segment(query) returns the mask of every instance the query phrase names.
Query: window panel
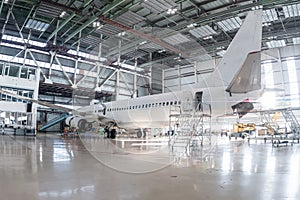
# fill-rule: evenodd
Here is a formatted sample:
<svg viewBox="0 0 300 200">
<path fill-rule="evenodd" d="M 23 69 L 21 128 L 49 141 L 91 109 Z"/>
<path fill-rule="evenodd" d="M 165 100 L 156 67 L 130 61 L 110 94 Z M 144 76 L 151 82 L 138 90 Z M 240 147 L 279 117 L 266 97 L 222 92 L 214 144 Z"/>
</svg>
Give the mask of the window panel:
<svg viewBox="0 0 300 200">
<path fill-rule="evenodd" d="M 28 79 L 28 68 L 26 67 L 22 67 L 21 71 L 20 78 Z"/>
<path fill-rule="evenodd" d="M 15 77 L 19 77 L 19 68 L 20 70 L 19 66 L 13 65 L 11 65 L 10 68 L 9 72 L 9 76 Z"/>
<path fill-rule="evenodd" d="M 292 98 L 291 101 L 291 106 L 295 107 L 299 105 L 299 92 L 298 87 L 297 72 L 295 62 L 294 60 L 288 60 L 287 63 L 288 74 L 289 80 L 290 90 L 290 94 Z"/>
<path fill-rule="evenodd" d="M 2 63 L 0 63 L 0 74 L 1 76 L 3 71 L 4 65 L 3 63 Z"/>
</svg>

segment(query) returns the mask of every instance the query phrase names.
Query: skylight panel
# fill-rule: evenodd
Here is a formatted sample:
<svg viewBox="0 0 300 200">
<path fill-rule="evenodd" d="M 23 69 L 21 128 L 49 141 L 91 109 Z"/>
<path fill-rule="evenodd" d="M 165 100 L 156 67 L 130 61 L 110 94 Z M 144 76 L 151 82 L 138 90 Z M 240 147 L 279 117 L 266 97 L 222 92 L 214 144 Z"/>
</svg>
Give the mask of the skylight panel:
<svg viewBox="0 0 300 200">
<path fill-rule="evenodd" d="M 179 33 L 165 38 L 163 40 L 168 43 L 173 45 L 177 45 L 183 43 L 191 41 L 188 38 L 182 34 Z"/>
<path fill-rule="evenodd" d="M 33 29 L 38 31 L 43 32 L 50 26 L 48 25 L 50 24 L 46 23 L 32 19 L 29 19 L 27 22 L 25 27 L 29 29 Z"/>
<path fill-rule="evenodd" d="M 221 51 L 216 52 L 216 54 L 222 57 L 223 57 L 226 52 L 225 50 L 221 50 Z"/>
<path fill-rule="evenodd" d="M 283 6 L 283 11 L 285 18 L 294 17 L 300 16 L 300 4 L 295 4 L 293 5 Z"/>
<path fill-rule="evenodd" d="M 270 48 L 276 48 L 286 46 L 286 44 L 285 40 L 271 40 L 273 41 L 266 42 L 267 46 Z"/>
<path fill-rule="evenodd" d="M 242 20 L 238 17 L 233 17 L 235 18 L 231 18 L 218 22 L 217 21 L 218 26 L 222 28 L 225 32 L 231 31 L 237 29 L 241 26 L 242 22 Z"/>
<path fill-rule="evenodd" d="M 270 9 L 268 10 L 264 10 L 263 13 L 262 20 L 263 24 L 265 22 L 270 22 L 278 20 L 278 16 L 276 10 L 274 9 Z"/>
<path fill-rule="evenodd" d="M 209 25 L 204 25 L 206 26 L 202 26 L 189 31 L 191 34 L 197 38 L 203 38 L 207 36 L 215 35 L 216 33 L 217 32 L 213 30 Z"/>
<path fill-rule="evenodd" d="M 293 44 L 300 44 L 300 37 L 295 37 L 297 38 L 293 38 Z"/>
</svg>

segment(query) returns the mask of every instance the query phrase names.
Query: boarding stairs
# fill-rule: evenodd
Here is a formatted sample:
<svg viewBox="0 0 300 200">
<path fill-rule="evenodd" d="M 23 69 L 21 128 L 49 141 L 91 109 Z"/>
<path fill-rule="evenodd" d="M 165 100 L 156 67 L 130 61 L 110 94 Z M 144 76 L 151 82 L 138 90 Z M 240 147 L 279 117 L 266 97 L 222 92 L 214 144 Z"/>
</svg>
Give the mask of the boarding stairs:
<svg viewBox="0 0 300 200">
<path fill-rule="evenodd" d="M 290 128 L 293 135 L 293 140 L 298 140 L 299 142 L 300 130 L 300 125 L 297 119 L 291 109 L 287 109 L 283 111 L 282 112 L 283 116 L 288 124 Z"/>
<path fill-rule="evenodd" d="M 65 114 L 60 115 L 50 120 L 45 124 L 40 127 L 39 130 L 40 131 L 44 131 L 48 128 L 64 120 L 69 117 L 69 114 L 65 113 Z"/>
<path fill-rule="evenodd" d="M 173 152 L 182 153 L 187 153 L 203 144 L 205 138 L 210 136 L 210 128 L 211 112 L 210 105 L 202 103 L 196 106 L 195 109 L 191 107 L 191 109 L 183 109 L 179 106 L 176 108 L 170 108 L 170 129 L 174 130 L 173 136 L 170 136 L 170 142 Z M 206 110 L 204 112 L 204 106 Z M 173 116 L 173 121 L 172 119 Z"/>
<path fill-rule="evenodd" d="M 278 135 L 279 133 L 279 126 L 277 122 L 272 115 L 274 115 L 274 112 L 271 112 L 267 111 L 260 114 L 262 114 L 262 119 L 264 123 L 264 125 L 267 129 L 270 135 Z"/>
</svg>

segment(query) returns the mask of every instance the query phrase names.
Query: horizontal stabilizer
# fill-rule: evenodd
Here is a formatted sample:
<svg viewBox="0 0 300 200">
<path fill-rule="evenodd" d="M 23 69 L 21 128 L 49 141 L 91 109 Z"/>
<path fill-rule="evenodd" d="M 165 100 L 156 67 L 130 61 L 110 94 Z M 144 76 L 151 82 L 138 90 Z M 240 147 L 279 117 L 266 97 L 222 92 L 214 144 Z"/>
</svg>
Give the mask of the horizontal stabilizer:
<svg viewBox="0 0 300 200">
<path fill-rule="evenodd" d="M 229 86 L 227 87 L 226 91 L 232 93 L 245 93 L 260 89 L 261 87 L 261 63 L 260 52 L 257 52 L 249 54 L 248 55 L 244 63 L 240 69 L 240 70 L 233 79 Z"/>
</svg>

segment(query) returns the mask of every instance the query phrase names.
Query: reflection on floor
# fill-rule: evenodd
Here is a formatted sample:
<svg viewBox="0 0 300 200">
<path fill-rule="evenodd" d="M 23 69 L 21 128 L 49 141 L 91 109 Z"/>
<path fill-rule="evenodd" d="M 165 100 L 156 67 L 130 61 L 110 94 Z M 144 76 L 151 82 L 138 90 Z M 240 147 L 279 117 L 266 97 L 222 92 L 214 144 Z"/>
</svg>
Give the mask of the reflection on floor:
<svg viewBox="0 0 300 200">
<path fill-rule="evenodd" d="M 246 141 L 230 141 L 225 137 L 219 138 L 217 144 L 210 147 L 200 148 L 187 154 L 174 155 L 168 146 L 168 138 L 159 138 L 152 141 L 131 139 L 122 139 L 110 140 L 94 134 L 86 134 L 77 139 L 64 139 L 54 135 L 42 135 L 35 137 L 16 137 L 5 135 L 0 135 L 0 189 L 1 199 L 119 199 L 265 199 L 299 199 L 300 193 L 300 146 L 296 145 L 278 148 L 272 148 L 271 144 L 253 140 L 250 144 Z"/>
</svg>

